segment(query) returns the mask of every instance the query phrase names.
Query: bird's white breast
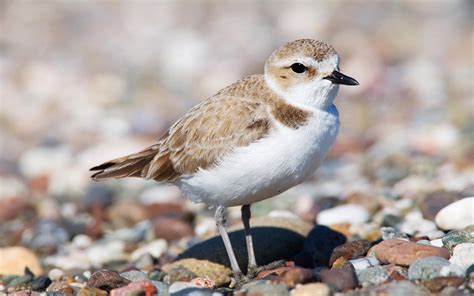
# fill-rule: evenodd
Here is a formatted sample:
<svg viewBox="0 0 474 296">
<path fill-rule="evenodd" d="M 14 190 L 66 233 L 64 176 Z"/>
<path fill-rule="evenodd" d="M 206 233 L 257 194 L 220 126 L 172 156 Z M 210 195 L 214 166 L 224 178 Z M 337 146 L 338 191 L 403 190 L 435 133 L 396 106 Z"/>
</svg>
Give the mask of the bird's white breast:
<svg viewBox="0 0 474 296">
<path fill-rule="evenodd" d="M 191 176 L 183 176 L 176 182 L 186 197 L 195 202 L 203 202 L 210 205 L 232 206 L 248 204 L 272 197 L 300 183 L 310 176 L 319 165 L 334 142 L 337 135 L 339 124 L 338 110 L 332 105 L 324 110 L 314 109 L 312 115 L 305 124 L 297 129 L 293 129 L 279 124 L 267 136 L 256 142 L 244 147 L 237 148 L 221 160 L 218 165 L 206 170 L 201 170 Z"/>
</svg>

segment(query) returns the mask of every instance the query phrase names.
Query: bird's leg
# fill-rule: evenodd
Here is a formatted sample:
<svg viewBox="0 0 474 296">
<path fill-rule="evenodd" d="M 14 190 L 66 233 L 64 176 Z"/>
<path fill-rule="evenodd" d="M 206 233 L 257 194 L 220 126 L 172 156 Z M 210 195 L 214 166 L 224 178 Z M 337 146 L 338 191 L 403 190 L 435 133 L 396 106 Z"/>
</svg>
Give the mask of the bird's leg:
<svg viewBox="0 0 474 296">
<path fill-rule="evenodd" d="M 222 206 L 218 206 L 215 213 L 215 218 L 218 230 L 222 238 L 225 248 L 227 252 L 233 273 L 238 285 L 242 284 L 245 280 L 242 271 L 241 271 L 236 259 L 228 234 L 226 230 L 227 218 L 226 208 Z"/>
<path fill-rule="evenodd" d="M 245 233 L 245 237 L 248 255 L 247 277 L 254 277 L 257 269 L 256 257 L 254 251 L 250 225 L 251 211 L 251 204 L 241 206 L 241 216 L 244 227 Z"/>
<path fill-rule="evenodd" d="M 262 271 L 269 270 L 287 265 L 285 260 L 279 260 L 263 266 L 257 266 L 257 264 L 254 250 L 250 224 L 251 212 L 251 205 L 245 205 L 241 207 L 241 213 L 242 221 L 244 226 L 246 243 L 247 247 L 248 257 L 248 265 L 246 278 L 249 279 L 254 278 L 258 273 Z"/>
</svg>

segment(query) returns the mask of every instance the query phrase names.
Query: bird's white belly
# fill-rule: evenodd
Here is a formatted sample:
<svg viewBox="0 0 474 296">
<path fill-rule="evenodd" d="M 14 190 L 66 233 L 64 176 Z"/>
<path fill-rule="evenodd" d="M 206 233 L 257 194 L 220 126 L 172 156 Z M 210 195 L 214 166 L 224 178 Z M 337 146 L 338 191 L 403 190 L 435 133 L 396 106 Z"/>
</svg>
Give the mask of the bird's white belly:
<svg viewBox="0 0 474 296">
<path fill-rule="evenodd" d="M 218 165 L 208 170 L 200 170 L 194 175 L 181 177 L 176 183 L 187 198 L 195 202 L 202 202 L 210 205 L 233 206 L 249 204 L 272 197 L 300 183 L 310 176 L 319 165 L 334 142 L 337 135 L 339 125 L 337 109 L 333 105 L 327 110 L 316 110 L 305 125 L 295 130 L 282 125 L 271 131 L 270 135 L 248 146 L 236 148 L 233 152 L 225 156 Z"/>
</svg>

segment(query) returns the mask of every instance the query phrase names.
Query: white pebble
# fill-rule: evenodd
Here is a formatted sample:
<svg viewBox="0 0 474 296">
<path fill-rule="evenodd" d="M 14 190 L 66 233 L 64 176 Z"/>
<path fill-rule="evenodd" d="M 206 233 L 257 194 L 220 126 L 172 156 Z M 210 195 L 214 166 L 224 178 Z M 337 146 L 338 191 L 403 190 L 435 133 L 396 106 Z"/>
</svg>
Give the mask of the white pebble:
<svg viewBox="0 0 474 296">
<path fill-rule="evenodd" d="M 370 216 L 368 212 L 364 207 L 354 204 L 346 204 L 339 206 L 321 211 L 317 216 L 317 223 L 323 225 L 328 225 L 342 223 L 351 223 L 349 224 L 363 223 L 369 220 Z"/>
<path fill-rule="evenodd" d="M 436 216 L 435 220 L 437 225 L 442 229 L 447 230 L 458 229 L 462 229 L 470 225 L 474 225 L 474 197 L 468 197 L 455 202 L 447 206 L 440 210 Z"/>
<path fill-rule="evenodd" d="M 139 259 L 143 254 L 148 253 L 152 255 L 153 257 L 158 258 L 167 250 L 168 246 L 166 240 L 162 239 L 158 239 L 153 241 L 152 241 L 142 246 L 137 249 L 131 254 L 131 259 L 134 261 Z"/>
<path fill-rule="evenodd" d="M 441 238 L 436 238 L 438 239 L 431 240 L 430 242 L 432 246 L 441 247 L 443 247 L 443 243 Z"/>
<path fill-rule="evenodd" d="M 59 281 L 65 274 L 63 270 L 56 268 L 54 268 L 49 271 L 48 276 L 52 281 Z"/>
<path fill-rule="evenodd" d="M 168 292 L 170 294 L 176 293 L 182 290 L 190 288 L 200 288 L 200 287 L 193 283 L 189 282 L 183 282 L 177 281 L 170 285 Z"/>
<path fill-rule="evenodd" d="M 460 267 L 465 271 L 466 271 L 468 267 L 474 264 L 474 243 L 464 243 L 457 245 L 453 250 L 453 254 L 451 258 L 449 260 L 451 263 Z"/>
<path fill-rule="evenodd" d="M 369 267 L 380 265 L 380 261 L 376 258 L 372 256 L 368 256 L 368 257 L 350 260 L 349 261 L 354 267 L 357 270 L 363 270 L 368 268 Z"/>
</svg>

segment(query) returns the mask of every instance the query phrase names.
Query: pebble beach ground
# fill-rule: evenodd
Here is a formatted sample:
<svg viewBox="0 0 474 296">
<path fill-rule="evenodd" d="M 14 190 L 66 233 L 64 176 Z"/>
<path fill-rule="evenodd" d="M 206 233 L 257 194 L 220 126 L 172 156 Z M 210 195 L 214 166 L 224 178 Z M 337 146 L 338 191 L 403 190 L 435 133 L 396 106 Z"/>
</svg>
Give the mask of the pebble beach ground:
<svg viewBox="0 0 474 296">
<path fill-rule="evenodd" d="M 472 4 L 468 1 L 381 3 L 372 3 L 364 7 L 341 1 L 262 5 L 249 2 L 199 5 L 154 2 L 88 3 L 2 1 L 1 18 L 5 33 L 0 36 L 1 91 L 0 120 L 0 295 L 256 295 L 472 295 L 474 291 L 474 169 L 472 65 Z M 272 199 L 252 205 L 252 221 L 257 261 L 262 265 L 284 259 L 284 266 L 258 273 L 255 279 L 237 289 L 213 217 L 213 209 L 185 201 L 176 188 L 136 179 L 91 183 L 88 168 L 102 161 L 143 148 L 152 143 L 169 125 L 197 102 L 238 78 L 262 71 L 264 59 L 281 43 L 303 37 L 319 38 L 334 45 L 342 57 L 342 69 L 361 83 L 359 88 L 341 90 L 336 102 L 341 114 L 341 134 L 326 160 L 310 180 Z M 246 271 L 246 253 L 239 208 L 230 208 L 229 231 L 241 268 Z M 345 21 L 338 17 L 342 9 L 349 16 Z"/>
</svg>

